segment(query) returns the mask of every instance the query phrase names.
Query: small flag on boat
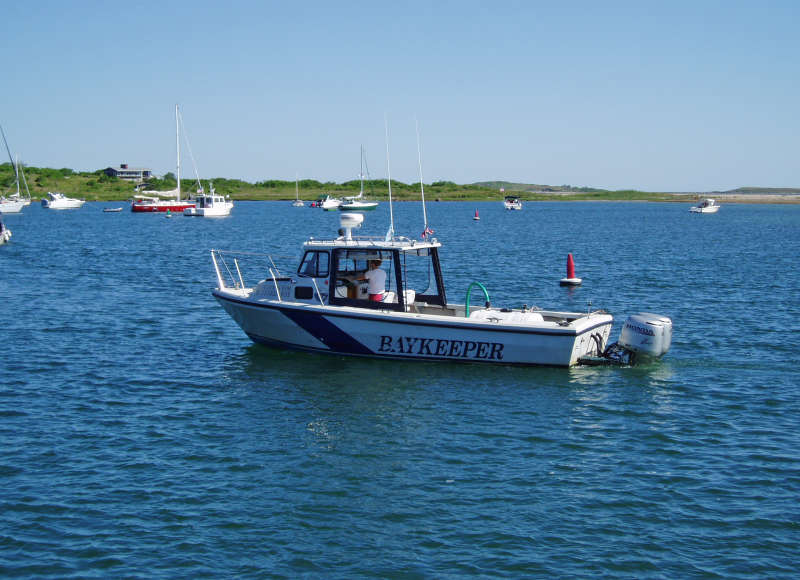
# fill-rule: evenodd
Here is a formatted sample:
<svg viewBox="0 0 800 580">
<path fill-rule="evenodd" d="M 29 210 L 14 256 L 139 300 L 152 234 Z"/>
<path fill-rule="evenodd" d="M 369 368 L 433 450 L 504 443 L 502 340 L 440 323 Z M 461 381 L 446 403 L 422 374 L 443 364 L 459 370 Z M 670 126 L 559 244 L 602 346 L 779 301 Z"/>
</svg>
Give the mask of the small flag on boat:
<svg viewBox="0 0 800 580">
<path fill-rule="evenodd" d="M 426 227 L 424 231 L 422 232 L 421 237 L 424 240 L 427 236 L 432 235 L 436 232 L 435 231 L 429 227 Z"/>
</svg>

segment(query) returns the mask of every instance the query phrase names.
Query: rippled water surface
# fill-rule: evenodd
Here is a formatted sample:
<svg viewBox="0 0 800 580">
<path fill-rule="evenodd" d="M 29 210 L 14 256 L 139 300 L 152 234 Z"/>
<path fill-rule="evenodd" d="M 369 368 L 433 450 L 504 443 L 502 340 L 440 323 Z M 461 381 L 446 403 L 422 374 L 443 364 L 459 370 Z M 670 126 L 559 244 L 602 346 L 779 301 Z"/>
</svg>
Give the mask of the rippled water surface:
<svg viewBox="0 0 800 580">
<path fill-rule="evenodd" d="M 4 219 L 15 237 L 0 249 L 0 332 L 5 350 L 0 365 L 0 575 L 8 577 L 379 577 L 412 578 L 475 577 L 796 578 L 800 548 L 800 398 L 797 374 L 800 344 L 799 206 L 725 205 L 717 215 L 692 215 L 683 204 L 605 203 L 527 203 L 523 212 L 505 212 L 500 204 L 430 203 L 427 212 L 443 248 L 449 299 L 461 302 L 471 280 L 484 282 L 495 305 L 607 309 L 616 316 L 614 339 L 626 314 L 644 310 L 671 316 L 676 326 L 672 349 L 662 361 L 642 367 L 550 369 L 377 361 L 279 351 L 252 344 L 212 298 L 211 247 L 297 256 L 305 237 L 335 234 L 337 215 L 283 203 L 241 202 L 230 218 L 217 220 L 101 212 L 111 204 L 87 203 L 81 210 L 60 212 L 33 206 Z M 396 231 L 416 236 L 422 230 L 420 205 L 405 202 L 395 205 Z M 558 286 L 570 251 L 584 285 L 572 291 Z M 384 233 L 388 225 L 388 206 L 368 215 L 364 233 Z"/>
</svg>

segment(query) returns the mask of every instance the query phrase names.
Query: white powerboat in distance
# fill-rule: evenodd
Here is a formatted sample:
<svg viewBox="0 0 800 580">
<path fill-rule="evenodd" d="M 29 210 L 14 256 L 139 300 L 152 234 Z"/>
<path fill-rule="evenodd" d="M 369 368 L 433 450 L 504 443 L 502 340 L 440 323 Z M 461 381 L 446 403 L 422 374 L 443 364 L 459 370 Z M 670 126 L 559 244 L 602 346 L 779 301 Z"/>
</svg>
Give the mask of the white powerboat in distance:
<svg viewBox="0 0 800 580">
<path fill-rule="evenodd" d="M 603 365 L 614 318 L 604 311 L 570 312 L 523 306 L 517 309 L 492 307 L 486 287 L 475 281 L 466 289 L 466 302 L 458 305 L 449 301 L 438 255 L 443 244 L 428 234 L 427 218 L 422 240 L 395 236 L 393 225 L 385 237 L 355 237 L 351 232 L 363 224 L 363 213 L 341 213 L 339 237 L 309 239 L 304 244 L 300 264 L 281 271 L 270 255 L 210 250 L 218 284 L 212 294 L 252 341 L 279 348 L 387 359 L 462 362 L 485 364 L 573 366 L 585 360 Z M 619 360 L 630 362 L 637 352 L 658 358 L 669 349 L 672 325 L 667 317 L 641 314 L 630 326 L 626 347 L 615 346 Z M 379 293 L 368 287 L 375 269 L 380 269 L 389 287 Z M 472 291 L 481 290 L 484 299 L 479 306 L 472 303 Z"/>
<path fill-rule="evenodd" d="M 506 210 L 522 210 L 522 203 L 517 196 L 506 196 L 503 203 Z"/>
<path fill-rule="evenodd" d="M 337 211 L 344 201 L 340 199 L 327 195 L 318 203 L 321 208 L 326 211 Z"/>
<path fill-rule="evenodd" d="M 715 199 L 710 198 L 706 198 L 701 201 L 698 205 L 691 207 L 689 211 L 693 213 L 715 213 L 719 210 L 721 206 L 716 203 Z"/>
<path fill-rule="evenodd" d="M 198 195 L 195 199 L 195 207 L 187 208 L 182 213 L 186 216 L 215 217 L 224 217 L 230 215 L 232 209 L 234 205 L 230 199 L 216 193 L 212 185 L 209 194 Z"/>
<path fill-rule="evenodd" d="M 41 200 L 42 206 L 45 208 L 57 210 L 70 209 L 76 209 L 81 207 L 86 201 L 67 197 L 63 193 L 57 192 L 48 192 L 46 197 Z"/>
</svg>

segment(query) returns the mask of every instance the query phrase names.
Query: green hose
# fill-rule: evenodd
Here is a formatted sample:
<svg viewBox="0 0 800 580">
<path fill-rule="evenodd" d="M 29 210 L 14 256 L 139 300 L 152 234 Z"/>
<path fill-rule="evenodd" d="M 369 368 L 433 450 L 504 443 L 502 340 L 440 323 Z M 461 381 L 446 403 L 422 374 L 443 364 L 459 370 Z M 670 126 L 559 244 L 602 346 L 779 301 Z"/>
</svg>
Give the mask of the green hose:
<svg viewBox="0 0 800 580">
<path fill-rule="evenodd" d="M 469 286 L 467 291 L 465 317 L 469 317 L 470 311 L 470 303 L 472 290 L 474 286 L 478 286 L 483 291 L 486 302 L 486 307 L 489 308 L 490 306 L 490 299 L 488 291 L 484 285 L 480 282 L 474 281 Z"/>
</svg>

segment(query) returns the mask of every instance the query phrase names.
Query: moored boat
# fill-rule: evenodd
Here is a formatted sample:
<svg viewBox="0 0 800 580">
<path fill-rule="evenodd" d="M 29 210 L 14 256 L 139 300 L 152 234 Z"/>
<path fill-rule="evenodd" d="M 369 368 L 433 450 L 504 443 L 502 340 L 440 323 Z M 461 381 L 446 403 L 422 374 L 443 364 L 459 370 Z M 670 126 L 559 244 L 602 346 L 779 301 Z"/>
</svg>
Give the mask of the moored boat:
<svg viewBox="0 0 800 580">
<path fill-rule="evenodd" d="M 345 199 L 340 205 L 338 209 L 342 211 L 371 211 L 377 208 L 379 202 L 375 201 L 371 201 L 364 198 L 364 172 L 366 160 L 363 145 L 361 148 L 361 170 L 359 175 L 360 181 L 360 190 L 358 195 L 354 196 L 345 197 Z"/>
<path fill-rule="evenodd" d="M 0 197 L 0 214 L 18 213 L 22 211 L 26 204 L 23 200 L 16 200 L 3 197 Z"/>
<path fill-rule="evenodd" d="M 175 107 L 177 166 L 176 188 L 168 191 L 144 190 L 135 194 L 130 210 L 137 213 L 170 212 L 180 212 L 196 206 L 195 202 L 190 199 L 181 200 L 181 161 L 180 138 L 180 115 L 177 103 Z"/>
<path fill-rule="evenodd" d="M 1 218 L 0 219 L 0 245 L 7 243 L 10 239 L 12 235 L 11 231 L 6 227 Z"/>
<path fill-rule="evenodd" d="M 0 195 L 0 213 L 19 213 L 26 206 L 30 205 L 31 201 L 30 192 L 25 177 L 23 168 L 18 159 L 13 158 L 2 125 L 0 129 L 9 160 L 14 170 L 15 192 Z M 22 193 L 20 185 L 21 181 L 24 185 L 25 190 L 25 194 Z"/>
<path fill-rule="evenodd" d="M 44 208 L 57 210 L 70 209 L 76 209 L 81 207 L 86 201 L 74 198 L 70 198 L 59 192 L 48 192 L 46 197 L 41 200 L 41 203 Z"/>
<path fill-rule="evenodd" d="M 229 215 L 234 205 L 230 199 L 216 193 L 212 185 L 210 188 L 210 193 L 201 195 L 195 198 L 196 206 L 192 208 L 185 209 L 183 213 L 186 216 L 213 217 L 224 217 Z"/>
<path fill-rule="evenodd" d="M 721 207 L 716 203 L 715 199 L 710 198 L 706 198 L 701 201 L 698 205 L 691 207 L 689 211 L 693 213 L 716 213 Z"/>
<path fill-rule="evenodd" d="M 340 199 L 327 195 L 322 200 L 318 202 L 318 207 L 320 207 L 326 211 L 337 211 L 344 201 Z"/>
<path fill-rule="evenodd" d="M 522 203 L 517 196 L 506 196 L 503 203 L 506 210 L 522 210 Z"/>
</svg>

